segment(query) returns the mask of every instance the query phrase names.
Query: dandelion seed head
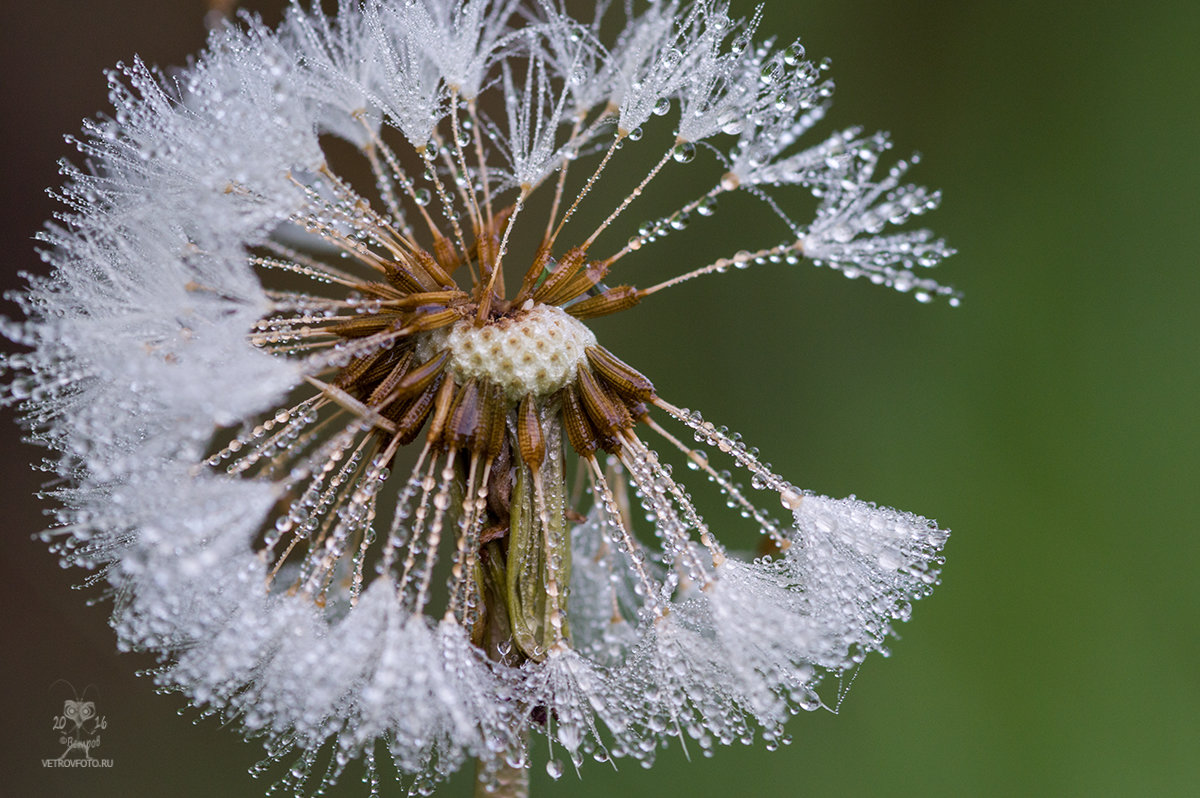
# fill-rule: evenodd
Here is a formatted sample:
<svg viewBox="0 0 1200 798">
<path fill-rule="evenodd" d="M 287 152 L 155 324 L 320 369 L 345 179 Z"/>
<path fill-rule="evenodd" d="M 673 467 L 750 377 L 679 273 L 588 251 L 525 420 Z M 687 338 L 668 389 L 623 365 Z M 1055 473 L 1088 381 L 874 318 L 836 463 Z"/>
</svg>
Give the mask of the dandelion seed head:
<svg viewBox="0 0 1200 798">
<path fill-rule="evenodd" d="M 755 41 L 759 18 L 734 19 L 723 2 L 660 0 L 633 6 L 614 28 L 608 3 L 580 22 L 554 3 L 499 0 L 340 0 L 334 12 L 293 3 L 277 31 L 253 19 L 213 32 L 205 54 L 170 78 L 136 60 L 109 75 L 113 116 L 87 123 L 77 143 L 85 165 L 64 167 L 63 212 L 40 236 L 52 271 L 16 297 L 26 320 L 3 323 L 3 333 L 29 350 L 8 358 L 4 401 L 19 404 L 32 438 L 55 453 L 53 550 L 111 589 L 119 646 L 158 654 L 157 681 L 265 742 L 268 757 L 254 772 L 283 768 L 282 789 L 318 794 L 358 758 L 376 780 L 378 740 L 409 792 L 422 793 L 472 758 L 487 784 L 531 765 L 531 734 L 546 738 L 553 778 L 587 760 L 651 762 L 664 742 L 679 738 L 706 754 L 735 741 L 781 745 L 789 715 L 826 706 L 822 683 L 878 651 L 938 580 L 946 534 L 923 517 L 804 491 L 779 475 L 739 435 L 665 399 L 656 384 L 591 332 L 591 319 L 628 311 L 689 280 L 747 267 L 772 268 L 791 281 L 802 258 L 927 301 L 958 296 L 926 273 L 953 251 L 928 231 L 903 227 L 941 202 L 939 193 L 905 181 L 915 158 L 888 165 L 889 137 L 850 127 L 809 145 L 801 139 L 826 118 L 832 86 L 797 42 Z M 727 193 L 762 199 L 779 219 L 782 242 L 739 243 L 705 263 L 659 243 L 719 214 Z M 628 208 L 653 191 L 674 198 L 676 211 L 635 226 Z M 762 535 L 758 557 L 728 550 L 719 538 L 739 522 Z M 709 169 L 710 188 L 695 198 L 677 198 L 673 173 Z M 732 513 L 710 519 L 697 510 L 691 490 L 716 488 Z M 638 271 L 647 256 L 677 264 L 676 277 L 647 287 Z M 817 198 L 815 218 L 797 221 L 787 198 L 798 189 Z M 652 151 L 649 171 L 630 173 L 627 152 Z M 622 186 L 623 200 L 604 208 L 596 185 Z"/>
</svg>

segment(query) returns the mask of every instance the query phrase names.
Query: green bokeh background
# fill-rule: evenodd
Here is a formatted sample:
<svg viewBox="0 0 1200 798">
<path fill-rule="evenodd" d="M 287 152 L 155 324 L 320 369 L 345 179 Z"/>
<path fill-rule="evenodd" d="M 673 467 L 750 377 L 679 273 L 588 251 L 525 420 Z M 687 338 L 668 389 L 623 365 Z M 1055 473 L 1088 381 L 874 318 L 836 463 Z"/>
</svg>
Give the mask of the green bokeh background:
<svg viewBox="0 0 1200 798">
<path fill-rule="evenodd" d="M 763 267 L 691 283 L 603 328 L 605 343 L 652 376 L 663 395 L 740 430 L 791 480 L 824 493 L 857 495 L 936 517 L 953 530 L 943 584 L 896 640 L 891 660 L 870 659 L 838 715 L 816 712 L 791 722 L 794 745 L 773 753 L 741 745 L 689 763 L 674 745 L 649 772 L 629 763 L 618 773 L 594 764 L 556 783 L 536 774 L 534 796 L 770 795 L 1071 796 L 1194 795 L 1200 793 L 1200 605 L 1194 583 L 1200 546 L 1196 523 L 1198 334 L 1200 3 L 991 2 L 771 2 L 763 29 L 803 40 L 813 56 L 832 56 L 838 88 L 831 124 L 890 129 L 901 154 L 919 148 L 925 157 L 913 178 L 944 190 L 944 207 L 926 221 L 961 250 L 937 275 L 965 292 L 963 307 L 932 306 L 821 270 Z M 115 652 L 103 607 L 91 607 L 31 534 L 42 526 L 27 463 L 41 456 L 3 428 L 3 687 L 0 699 L 0 794 L 18 796 L 259 796 L 266 787 L 244 775 L 259 749 L 216 725 L 177 718 L 181 699 L 155 695 L 149 680 L 132 675 L 150 661 Z M 70 153 L 60 136 L 106 106 L 101 69 L 138 51 L 155 64 L 180 64 L 203 44 L 200 0 L 46 0 L 6 4 L 2 36 L 5 286 L 19 269 L 40 269 L 29 238 L 55 206 L 40 190 L 57 182 L 53 160 Z M 115 760 L 111 770 L 76 773 L 44 770 L 39 761 L 60 751 L 49 722 L 62 705 L 61 679 L 94 688 L 109 725 L 97 755 Z M 779 229 L 760 205 L 741 216 L 717 215 L 712 234 L 678 257 L 691 264 L 779 238 Z M 438 794 L 468 795 L 471 780 L 460 776 Z M 363 795 L 352 776 L 334 795 Z M 277 17 L 279 3 L 249 4 Z"/>
</svg>

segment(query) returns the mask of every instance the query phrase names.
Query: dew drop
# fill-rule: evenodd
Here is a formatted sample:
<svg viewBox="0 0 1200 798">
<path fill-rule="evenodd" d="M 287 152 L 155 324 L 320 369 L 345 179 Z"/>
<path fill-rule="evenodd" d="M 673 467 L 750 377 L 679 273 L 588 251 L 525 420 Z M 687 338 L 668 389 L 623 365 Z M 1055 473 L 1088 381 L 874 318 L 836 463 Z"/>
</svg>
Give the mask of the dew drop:
<svg viewBox="0 0 1200 798">
<path fill-rule="evenodd" d="M 822 704 L 819 696 L 813 690 L 805 690 L 803 694 L 798 698 L 798 703 L 801 708 L 806 711 L 814 711 L 820 708 Z"/>
<path fill-rule="evenodd" d="M 781 492 L 780 496 L 782 506 L 787 509 L 794 511 L 799 508 L 803 500 L 802 494 L 790 488 Z"/>
</svg>

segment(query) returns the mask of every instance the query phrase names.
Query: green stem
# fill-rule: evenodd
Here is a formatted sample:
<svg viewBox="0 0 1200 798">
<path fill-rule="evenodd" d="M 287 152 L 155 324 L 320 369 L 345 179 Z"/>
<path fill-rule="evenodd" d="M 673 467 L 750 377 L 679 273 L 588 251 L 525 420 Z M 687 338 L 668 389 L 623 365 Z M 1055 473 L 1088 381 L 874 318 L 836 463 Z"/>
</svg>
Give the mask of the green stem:
<svg viewBox="0 0 1200 798">
<path fill-rule="evenodd" d="M 507 659 L 501 651 L 501 644 L 513 645 L 512 631 L 505 601 L 506 574 L 503 563 L 504 553 L 501 541 L 491 541 L 481 552 L 481 560 L 476 573 L 481 586 L 486 609 L 483 621 L 476 630 L 475 641 L 493 661 L 499 662 Z M 514 767 L 507 763 L 504 753 L 492 760 L 476 759 L 475 798 L 529 798 L 528 768 Z M 510 652 L 509 656 L 521 657 L 520 653 Z"/>
<path fill-rule="evenodd" d="M 570 572 L 570 554 L 569 529 L 565 518 L 566 492 L 561 432 L 554 424 L 543 424 L 548 452 L 536 478 L 528 465 L 517 459 L 512 499 L 506 563 L 507 576 L 506 601 L 514 643 L 527 658 L 542 662 L 559 639 L 569 633 L 565 621 Z M 557 615 L 562 628 L 556 628 L 553 619 Z"/>
</svg>

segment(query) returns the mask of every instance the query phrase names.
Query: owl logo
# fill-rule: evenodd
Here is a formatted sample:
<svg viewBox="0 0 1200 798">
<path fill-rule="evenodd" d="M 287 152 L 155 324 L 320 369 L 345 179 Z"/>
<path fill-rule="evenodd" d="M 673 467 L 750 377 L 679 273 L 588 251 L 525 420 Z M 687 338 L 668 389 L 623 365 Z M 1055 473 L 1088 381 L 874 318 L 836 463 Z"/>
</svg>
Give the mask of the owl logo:
<svg viewBox="0 0 1200 798">
<path fill-rule="evenodd" d="M 84 700 L 89 690 L 95 688 L 91 685 L 86 686 L 81 696 L 70 683 L 63 680 L 57 680 L 69 686 L 75 699 L 64 699 L 62 713 L 54 717 L 53 728 L 60 733 L 59 743 L 67 746 L 57 760 L 63 760 L 80 758 L 92 761 L 91 749 L 101 744 L 98 732 L 107 726 L 106 717 L 98 715 L 95 700 Z"/>
</svg>

